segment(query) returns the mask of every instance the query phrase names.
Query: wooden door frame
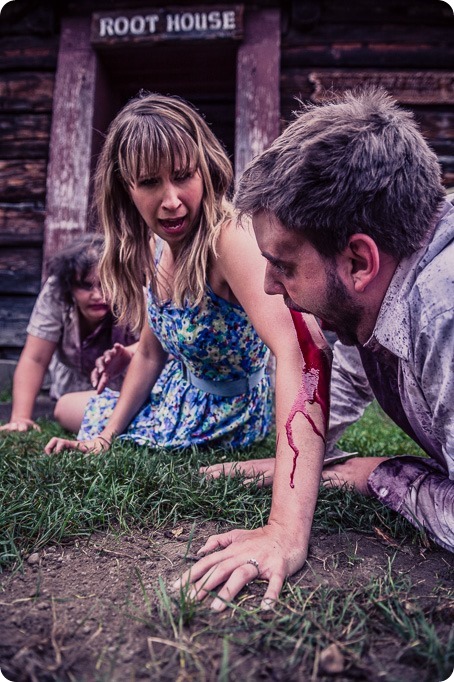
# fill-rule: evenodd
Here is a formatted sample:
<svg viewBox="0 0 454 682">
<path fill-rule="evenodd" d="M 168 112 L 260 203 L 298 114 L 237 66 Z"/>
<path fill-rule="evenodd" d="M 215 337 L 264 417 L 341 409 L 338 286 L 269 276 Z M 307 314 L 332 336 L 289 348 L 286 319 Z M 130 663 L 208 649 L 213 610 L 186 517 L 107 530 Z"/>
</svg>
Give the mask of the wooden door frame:
<svg viewBox="0 0 454 682">
<path fill-rule="evenodd" d="M 68 17 L 63 19 L 53 100 L 53 114 L 47 175 L 46 208 L 43 251 L 43 280 L 46 276 L 45 265 L 53 254 L 87 229 L 90 197 L 90 182 L 93 156 L 95 152 L 94 135 L 98 94 L 105 87 L 97 54 L 90 43 L 91 17 Z M 235 174 L 237 179 L 251 158 L 266 148 L 279 133 L 280 105 L 280 9 L 259 9 L 244 12 L 244 38 L 238 50 L 237 65 L 235 135 Z"/>
</svg>

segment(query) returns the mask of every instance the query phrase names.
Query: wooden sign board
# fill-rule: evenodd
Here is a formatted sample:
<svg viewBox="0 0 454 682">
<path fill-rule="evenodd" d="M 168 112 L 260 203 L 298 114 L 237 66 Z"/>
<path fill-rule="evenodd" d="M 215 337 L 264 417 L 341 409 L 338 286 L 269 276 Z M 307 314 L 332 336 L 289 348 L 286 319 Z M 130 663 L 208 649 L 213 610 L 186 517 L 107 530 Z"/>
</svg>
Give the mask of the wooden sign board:
<svg viewBox="0 0 454 682">
<path fill-rule="evenodd" d="M 197 39 L 241 39 L 243 34 L 243 5 L 230 6 L 149 8 L 140 10 L 107 12 L 100 12 L 92 14 L 91 35 L 91 45 L 100 47 L 126 44 L 151 43 L 158 41 Z"/>
<path fill-rule="evenodd" d="M 381 86 L 392 95 L 401 103 L 413 105 L 454 104 L 454 76 L 452 72 L 442 71 L 401 71 L 397 72 L 389 71 L 339 71 L 321 70 L 309 74 L 309 82 L 313 85 L 314 89 L 311 100 L 315 102 L 322 102 L 331 91 L 342 91 L 359 88 L 365 86 Z"/>
</svg>

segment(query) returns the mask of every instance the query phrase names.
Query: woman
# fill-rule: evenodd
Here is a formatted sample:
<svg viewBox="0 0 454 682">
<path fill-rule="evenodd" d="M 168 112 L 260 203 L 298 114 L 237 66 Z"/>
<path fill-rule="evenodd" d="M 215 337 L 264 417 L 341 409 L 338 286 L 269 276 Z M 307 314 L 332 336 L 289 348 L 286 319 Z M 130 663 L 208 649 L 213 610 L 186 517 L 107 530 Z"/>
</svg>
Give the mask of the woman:
<svg viewBox="0 0 454 682">
<path fill-rule="evenodd" d="M 119 397 L 110 393 L 90 400 L 77 441 L 53 438 L 45 448 L 48 454 L 70 447 L 94 453 L 108 449 L 115 436 L 164 447 L 208 444 L 244 446 L 267 435 L 271 419 L 269 381 L 265 371 L 269 348 L 276 358 L 276 456 L 285 462 L 276 478 L 271 522 L 249 541 L 237 543 L 225 568 L 216 574 L 227 581 L 219 597 L 234 596 L 247 581 L 269 573 L 266 563 L 278 561 L 279 525 L 285 523 L 287 513 L 298 523 L 298 547 L 290 551 L 291 558 L 273 579 L 265 597 L 277 594 L 284 578 L 306 555 L 324 452 L 324 418 L 319 404 L 302 400 L 305 364 L 291 315 L 280 297 L 268 297 L 263 290 L 265 264 L 251 230 L 238 227 L 226 196 L 232 181 L 232 169 L 224 150 L 200 115 L 181 99 L 147 93 L 129 102 L 111 123 L 99 160 L 95 190 L 99 220 L 107 243 L 101 265 L 101 280 L 122 321 L 142 328 L 138 349 L 130 364 Z M 322 356 L 327 346 L 313 316 L 307 316 L 307 348 Z M 197 588 L 200 598 L 220 582 L 216 580 Z M 142 290 L 144 279 L 148 287 L 147 320 Z M 326 388 L 329 377 L 323 372 L 319 380 Z"/>
</svg>

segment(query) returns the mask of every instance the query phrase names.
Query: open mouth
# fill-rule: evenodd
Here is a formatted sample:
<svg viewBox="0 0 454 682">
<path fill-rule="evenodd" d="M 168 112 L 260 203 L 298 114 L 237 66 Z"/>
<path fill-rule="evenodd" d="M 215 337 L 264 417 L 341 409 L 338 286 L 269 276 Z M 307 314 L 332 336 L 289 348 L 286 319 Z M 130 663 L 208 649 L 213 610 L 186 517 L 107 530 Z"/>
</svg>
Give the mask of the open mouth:
<svg viewBox="0 0 454 682">
<path fill-rule="evenodd" d="M 169 232 L 178 232 L 182 230 L 185 224 L 186 215 L 185 217 L 181 217 L 173 219 L 159 220 L 159 222 L 163 229 Z"/>
</svg>

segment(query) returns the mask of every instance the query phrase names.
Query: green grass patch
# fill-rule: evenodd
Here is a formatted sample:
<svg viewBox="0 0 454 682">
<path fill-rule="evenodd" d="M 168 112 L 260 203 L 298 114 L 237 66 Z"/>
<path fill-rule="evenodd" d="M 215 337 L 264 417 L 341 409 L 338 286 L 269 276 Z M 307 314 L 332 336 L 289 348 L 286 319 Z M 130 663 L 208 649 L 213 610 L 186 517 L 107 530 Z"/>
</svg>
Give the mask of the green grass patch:
<svg viewBox="0 0 454 682">
<path fill-rule="evenodd" d="M 333 679 L 320 673 L 321 655 L 334 642 L 345 659 L 346 679 L 371 679 L 400 682 L 399 672 L 393 677 L 393 664 L 415 671 L 414 681 L 440 682 L 448 677 L 454 664 L 454 637 L 443 617 L 452 596 L 444 589 L 428 588 L 422 600 L 411 581 L 413 557 L 404 575 L 399 568 L 399 548 L 414 544 L 416 561 L 424 554 L 425 539 L 407 520 L 374 501 L 347 489 L 321 488 L 314 520 L 314 537 L 352 532 L 371 536 L 380 531 L 392 542 L 384 545 L 373 570 L 365 570 L 374 557 L 364 557 L 356 546 L 331 554 L 331 544 L 318 565 L 316 552 L 307 562 L 318 568 L 313 583 L 303 577 L 286 583 L 280 601 L 267 613 L 250 606 L 251 592 L 245 589 L 235 601 L 232 612 L 214 616 L 205 605 L 188 600 L 184 590 L 178 595 L 169 594 L 163 579 L 152 592 L 146 585 L 139 565 L 131 579 L 137 581 L 144 604 L 136 608 L 124 603 L 122 613 L 128 619 L 139 620 L 147 628 L 150 679 L 204 679 L 210 679 L 207 651 L 219 662 L 217 680 L 260 679 L 253 670 L 278 670 L 278 676 L 262 679 L 314 680 Z M 0 568 L 20 568 L 26 555 L 46 545 L 83 537 L 102 530 L 129 533 L 135 529 L 161 529 L 213 520 L 222 530 L 230 525 L 251 528 L 267 522 L 271 501 L 271 490 L 243 485 L 242 479 L 223 477 L 209 483 L 199 476 L 197 467 L 222 460 L 258 458 L 274 456 L 274 437 L 241 452 L 194 448 L 181 452 L 153 450 L 117 441 L 106 455 L 86 456 L 73 451 L 54 456 L 44 455 L 44 446 L 52 435 L 66 435 L 53 423 L 41 421 L 42 432 L 0 434 Z M 349 428 L 339 444 L 344 449 L 365 455 L 422 454 L 418 447 L 386 418 L 376 405 L 372 405 L 358 423 Z M 99 673 L 99 682 L 113 678 L 113 673 Z M 257 581 L 257 594 L 263 594 L 263 582 Z M 330 580 L 316 578 L 325 570 Z M 186 550 L 190 553 L 192 534 Z M 115 672 L 115 656 L 110 663 Z"/>
<path fill-rule="evenodd" d="M 271 492 L 254 486 L 243 486 L 241 478 L 224 477 L 207 483 L 198 474 L 199 465 L 224 460 L 267 457 L 274 455 L 274 438 L 270 437 L 263 443 L 237 453 L 215 450 L 158 451 L 117 441 L 106 455 L 90 456 L 71 451 L 55 456 L 44 455 L 44 446 L 52 435 L 64 435 L 56 424 L 43 421 L 41 433 L 34 432 L 1 434 L 0 442 L 0 566 L 6 566 L 21 559 L 23 555 L 48 543 L 90 534 L 96 530 L 111 528 L 127 529 L 137 525 L 158 527 L 184 520 L 215 520 L 220 523 L 253 527 L 265 523 L 270 510 Z M 370 532 L 371 528 L 378 526 L 397 539 L 416 540 L 420 534 L 409 523 L 374 500 L 366 499 L 349 490 L 322 488 L 314 522 L 314 529 L 329 532 L 354 530 Z M 401 432 L 386 419 L 375 406 L 371 406 L 359 424 L 352 426 L 340 443 L 346 450 L 357 450 L 364 454 L 380 454 L 398 451 L 419 454 L 418 448 Z"/>
</svg>

